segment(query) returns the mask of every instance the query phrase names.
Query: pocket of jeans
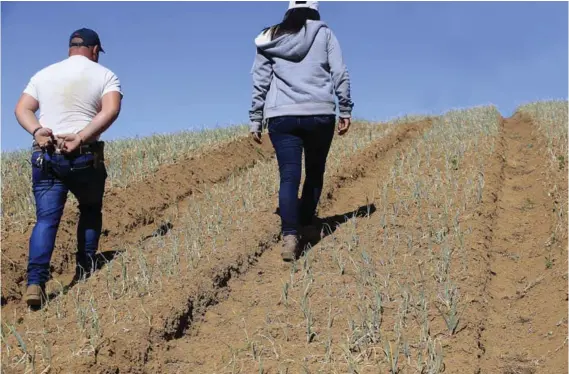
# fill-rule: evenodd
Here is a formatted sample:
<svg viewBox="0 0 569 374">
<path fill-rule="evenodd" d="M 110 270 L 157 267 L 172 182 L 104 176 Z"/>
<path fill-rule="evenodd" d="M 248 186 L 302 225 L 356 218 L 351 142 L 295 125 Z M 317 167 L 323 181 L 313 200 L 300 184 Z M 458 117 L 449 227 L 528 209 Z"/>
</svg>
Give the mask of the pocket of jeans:
<svg viewBox="0 0 569 374">
<path fill-rule="evenodd" d="M 93 169 L 93 167 L 92 163 L 87 164 L 83 163 L 79 164 L 81 165 L 73 165 L 70 169 L 71 172 L 81 171 L 91 169 Z"/>
<path fill-rule="evenodd" d="M 43 169 L 40 168 L 34 165 L 32 165 L 32 176 L 31 174 L 32 182 L 33 184 L 38 182 L 44 179 L 46 175 L 46 174 Z"/>
<path fill-rule="evenodd" d="M 268 128 L 269 132 L 274 132 L 278 131 L 279 126 L 287 120 L 287 117 L 283 116 L 279 117 L 270 118 L 268 121 Z"/>
<path fill-rule="evenodd" d="M 30 157 L 30 161 L 32 168 L 36 167 L 37 161 L 40 155 L 40 153 L 38 152 L 33 152 L 31 156 Z"/>
<path fill-rule="evenodd" d="M 319 116 L 314 116 L 314 122 L 318 125 L 335 125 L 335 116 L 333 115 L 317 115 Z"/>
<path fill-rule="evenodd" d="M 90 169 L 94 169 L 94 156 L 90 154 L 86 154 L 88 155 L 84 155 L 80 156 L 74 160 L 70 163 L 70 170 L 73 171 L 80 171 Z"/>
<path fill-rule="evenodd" d="M 32 179 L 32 183 L 34 183 L 38 182 L 43 179 L 46 175 L 45 171 L 42 167 L 38 165 L 38 160 L 40 157 L 42 153 L 40 152 L 33 152 L 30 159 L 32 175 L 31 174 Z"/>
</svg>

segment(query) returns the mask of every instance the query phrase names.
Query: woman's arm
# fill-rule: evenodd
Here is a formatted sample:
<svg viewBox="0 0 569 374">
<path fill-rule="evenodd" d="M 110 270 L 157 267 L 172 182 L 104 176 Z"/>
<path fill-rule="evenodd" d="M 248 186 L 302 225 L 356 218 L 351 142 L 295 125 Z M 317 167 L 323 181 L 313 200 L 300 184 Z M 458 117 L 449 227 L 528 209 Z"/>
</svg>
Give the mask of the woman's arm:
<svg viewBox="0 0 569 374">
<path fill-rule="evenodd" d="M 266 96 L 269 89 L 272 77 L 272 66 L 269 60 L 257 48 L 257 52 L 252 70 L 253 85 L 252 106 L 249 112 L 250 124 L 250 132 L 255 133 L 261 132 L 262 126 L 264 105 Z"/>
<path fill-rule="evenodd" d="M 336 94 L 338 98 L 340 115 L 341 118 L 351 118 L 352 109 L 354 105 L 351 99 L 351 95 L 350 80 L 347 68 L 343 60 L 342 52 L 338 41 L 332 30 L 328 29 L 328 59 Z"/>
</svg>

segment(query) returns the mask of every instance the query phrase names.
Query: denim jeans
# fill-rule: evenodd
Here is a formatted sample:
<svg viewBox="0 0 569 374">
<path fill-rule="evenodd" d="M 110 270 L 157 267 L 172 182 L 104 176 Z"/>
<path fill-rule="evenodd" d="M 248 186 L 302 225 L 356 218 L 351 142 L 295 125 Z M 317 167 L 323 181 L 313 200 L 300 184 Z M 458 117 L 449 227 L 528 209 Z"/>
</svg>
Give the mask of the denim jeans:
<svg viewBox="0 0 569 374">
<path fill-rule="evenodd" d="M 29 241 L 28 280 L 27 285 L 36 284 L 42 285 L 48 282 L 51 257 L 53 252 L 58 229 L 69 191 L 74 194 L 78 201 L 80 214 L 77 232 L 77 253 L 76 258 L 78 271 L 90 272 L 94 268 L 95 254 L 97 250 L 102 227 L 102 205 L 104 190 L 107 175 L 103 161 L 96 169 L 93 165 L 94 156 L 90 154 L 84 154 L 76 156 L 68 156 L 52 153 L 48 155 L 51 160 L 44 160 L 42 166 L 38 165 L 38 159 L 43 152 L 33 152 L 31 159 L 32 169 L 32 185 L 36 206 L 36 222 Z"/>
<path fill-rule="evenodd" d="M 296 234 L 301 226 L 311 224 L 321 195 L 327 157 L 333 139 L 335 128 L 335 116 L 331 115 L 321 116 L 286 116 L 271 118 L 268 122 L 268 133 L 275 150 L 278 163 L 280 176 L 279 205 L 283 235 Z M 298 194 L 302 171 L 302 158 L 303 150 L 305 159 L 305 178 L 300 203 L 298 199 Z"/>
</svg>

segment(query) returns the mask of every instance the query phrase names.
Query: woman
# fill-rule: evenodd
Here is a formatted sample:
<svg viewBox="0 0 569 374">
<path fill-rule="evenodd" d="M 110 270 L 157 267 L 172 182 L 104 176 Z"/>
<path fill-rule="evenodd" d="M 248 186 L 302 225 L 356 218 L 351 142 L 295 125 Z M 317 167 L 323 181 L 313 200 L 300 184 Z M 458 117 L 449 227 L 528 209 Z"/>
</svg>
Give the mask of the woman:
<svg viewBox="0 0 569 374">
<path fill-rule="evenodd" d="M 350 81 L 339 44 L 334 34 L 320 18 L 317 1 L 291 1 L 282 23 L 266 28 L 255 40 L 257 52 L 252 72 L 253 78 L 253 99 L 250 114 L 250 131 L 256 142 L 261 142 L 262 123 L 265 119 L 268 123 L 268 133 L 275 150 L 279 167 L 280 179 L 279 202 L 283 238 L 282 257 L 284 261 L 294 261 L 300 253 L 299 239 L 301 232 L 305 237 L 310 229 L 322 189 L 326 160 L 334 134 L 336 109 L 334 92 L 338 97 L 340 116 L 337 134 L 342 135 L 348 132 L 353 105 L 350 95 Z M 306 177 L 299 204 L 298 191 L 300 183 L 303 150 L 305 154 Z"/>
</svg>

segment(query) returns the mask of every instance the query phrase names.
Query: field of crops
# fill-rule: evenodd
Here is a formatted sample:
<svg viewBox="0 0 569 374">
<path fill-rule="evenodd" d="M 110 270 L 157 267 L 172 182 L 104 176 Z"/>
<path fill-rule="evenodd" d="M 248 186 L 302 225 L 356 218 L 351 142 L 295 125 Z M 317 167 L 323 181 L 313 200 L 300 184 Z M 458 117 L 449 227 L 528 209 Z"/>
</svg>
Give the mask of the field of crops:
<svg viewBox="0 0 569 374">
<path fill-rule="evenodd" d="M 87 281 L 73 282 L 77 208 L 71 199 L 64 214 L 54 253 L 49 303 L 39 311 L 28 311 L 23 302 L 28 239 L 35 219 L 27 153 L 2 154 L 2 373 L 441 373 L 567 373 L 567 150 L 568 102 L 550 101 L 522 105 L 511 118 L 503 118 L 494 106 L 449 111 L 438 116 L 410 116 L 387 123 L 357 122 L 345 137 L 335 137 L 328 162 L 319 214 L 322 220 L 321 239 L 308 245 L 305 253 L 296 263 L 283 263 L 279 256 L 278 169 L 270 141 L 265 134 L 261 145 L 251 142 L 244 127 L 113 142 L 107 144 L 108 181 L 104 209 L 104 230 L 100 251 L 105 264 Z"/>
</svg>

